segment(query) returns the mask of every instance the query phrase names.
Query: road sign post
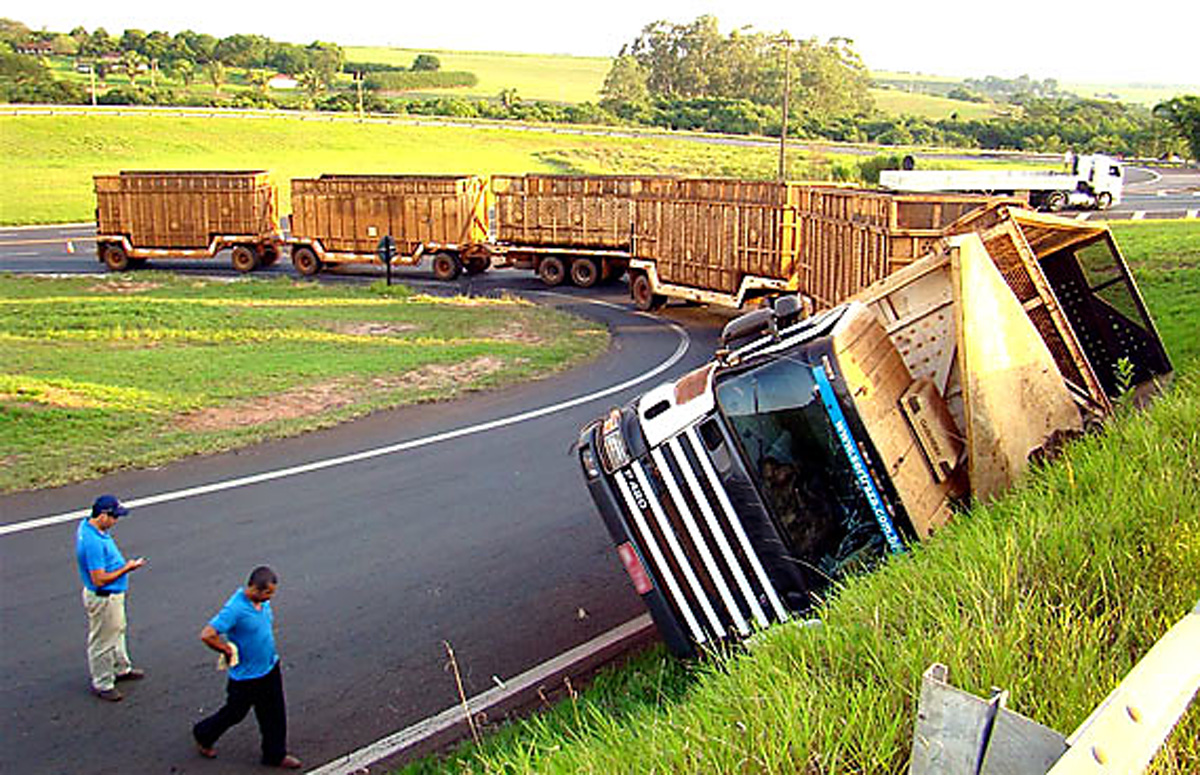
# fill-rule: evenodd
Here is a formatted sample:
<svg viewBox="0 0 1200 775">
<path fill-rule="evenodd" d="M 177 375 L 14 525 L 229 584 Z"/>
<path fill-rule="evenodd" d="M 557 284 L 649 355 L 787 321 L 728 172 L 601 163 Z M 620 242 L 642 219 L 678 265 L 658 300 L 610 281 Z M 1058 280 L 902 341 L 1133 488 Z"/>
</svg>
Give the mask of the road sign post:
<svg viewBox="0 0 1200 775">
<path fill-rule="evenodd" d="M 390 287 L 392 284 L 392 260 L 396 254 L 396 244 L 394 238 L 389 234 L 382 237 L 377 246 L 377 253 L 379 257 L 384 263 L 386 271 L 386 285 Z"/>
</svg>

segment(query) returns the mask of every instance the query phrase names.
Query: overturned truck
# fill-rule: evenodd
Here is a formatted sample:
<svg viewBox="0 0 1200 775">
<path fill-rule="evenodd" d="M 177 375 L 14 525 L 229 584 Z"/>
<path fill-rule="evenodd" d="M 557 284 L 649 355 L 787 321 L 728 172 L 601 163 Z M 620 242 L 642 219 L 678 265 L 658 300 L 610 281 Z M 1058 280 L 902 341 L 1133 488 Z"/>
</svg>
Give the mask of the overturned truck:
<svg viewBox="0 0 1200 775">
<path fill-rule="evenodd" d="M 804 613 L 819 603 L 832 582 L 938 530 L 966 498 L 990 499 L 1014 481 L 1034 459 L 1108 413 L 1117 395 L 1159 383 L 1171 373 L 1170 361 L 1109 230 L 1001 205 L 969 213 L 945 229 L 943 238 L 923 257 L 841 303 L 806 317 L 795 295 L 730 322 L 715 360 L 678 380 L 658 387 L 583 428 L 577 447 L 584 478 L 626 570 L 669 647 L 679 655 Z"/>
</svg>

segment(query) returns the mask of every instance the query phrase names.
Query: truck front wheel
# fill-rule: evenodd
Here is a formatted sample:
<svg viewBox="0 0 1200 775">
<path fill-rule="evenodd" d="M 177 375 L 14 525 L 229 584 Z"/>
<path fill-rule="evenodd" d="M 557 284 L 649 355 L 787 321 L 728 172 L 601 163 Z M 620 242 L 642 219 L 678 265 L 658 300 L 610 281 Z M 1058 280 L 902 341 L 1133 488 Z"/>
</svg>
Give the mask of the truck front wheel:
<svg viewBox="0 0 1200 775">
<path fill-rule="evenodd" d="M 321 262 L 313 249 L 307 246 L 300 246 L 292 248 L 292 262 L 295 269 L 303 276 L 312 276 L 317 274 L 322 268 Z"/>
<path fill-rule="evenodd" d="M 571 263 L 570 274 L 573 284 L 581 288 L 590 288 L 597 284 L 600 278 L 600 270 L 596 261 L 592 259 L 582 258 L 577 258 Z"/>
<path fill-rule="evenodd" d="M 639 272 L 632 276 L 630 286 L 631 297 L 634 304 L 640 311 L 653 311 L 663 306 L 666 301 L 666 297 L 654 293 L 650 280 L 644 272 Z"/>
<path fill-rule="evenodd" d="M 1062 210 L 1067 206 L 1068 198 L 1064 192 L 1058 191 L 1054 191 L 1047 195 L 1045 202 L 1046 209 L 1051 212 L 1058 212 Z"/>
<path fill-rule="evenodd" d="M 1106 210 L 1112 206 L 1113 200 L 1112 194 L 1108 192 L 1102 192 L 1096 196 L 1096 203 L 1097 209 Z"/>
<path fill-rule="evenodd" d="M 252 247 L 245 245 L 236 245 L 232 248 L 231 255 L 231 261 L 233 268 L 242 273 L 248 273 L 259 267 L 259 257 L 257 251 Z"/>
<path fill-rule="evenodd" d="M 120 272 L 128 270 L 130 266 L 130 260 L 126 252 L 122 246 L 118 244 L 107 244 L 102 251 L 102 259 L 110 271 Z"/>
</svg>

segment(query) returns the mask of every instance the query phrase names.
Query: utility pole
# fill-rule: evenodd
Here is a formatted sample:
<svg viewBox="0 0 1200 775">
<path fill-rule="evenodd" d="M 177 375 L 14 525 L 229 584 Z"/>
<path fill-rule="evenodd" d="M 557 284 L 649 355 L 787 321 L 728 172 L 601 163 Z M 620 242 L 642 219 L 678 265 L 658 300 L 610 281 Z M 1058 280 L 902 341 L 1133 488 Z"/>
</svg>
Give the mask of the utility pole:
<svg viewBox="0 0 1200 775">
<path fill-rule="evenodd" d="M 364 73 L 360 71 L 354 73 L 354 79 L 357 86 L 357 95 L 358 121 L 361 123 L 364 117 L 363 96 L 363 87 Z"/>
<path fill-rule="evenodd" d="M 88 65 L 88 71 L 90 75 L 90 80 L 91 104 L 94 108 L 97 104 L 96 89 L 96 64 L 93 62 Z"/>
<path fill-rule="evenodd" d="M 790 56 L 792 39 L 786 35 L 780 40 L 784 45 L 784 84 L 782 106 L 782 116 L 779 155 L 779 166 L 778 177 L 781 182 L 785 182 L 787 178 L 786 157 L 786 141 L 788 125 L 790 88 Z"/>
</svg>

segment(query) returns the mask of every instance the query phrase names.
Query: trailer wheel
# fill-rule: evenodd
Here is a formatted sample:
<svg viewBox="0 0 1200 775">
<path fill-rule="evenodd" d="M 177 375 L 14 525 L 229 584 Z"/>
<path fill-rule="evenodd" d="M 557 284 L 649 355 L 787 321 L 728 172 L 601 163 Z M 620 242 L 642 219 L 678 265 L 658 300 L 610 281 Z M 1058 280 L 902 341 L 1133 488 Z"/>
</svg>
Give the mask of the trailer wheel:
<svg viewBox="0 0 1200 775">
<path fill-rule="evenodd" d="M 259 257 L 255 249 L 249 246 L 240 244 L 233 247 L 231 253 L 231 261 L 233 268 L 242 273 L 248 273 L 259 267 Z"/>
<path fill-rule="evenodd" d="M 666 301 L 666 297 L 654 293 L 648 276 L 643 272 L 638 272 L 631 277 L 630 290 L 632 300 L 637 309 L 644 311 L 652 311 L 662 307 Z"/>
<path fill-rule="evenodd" d="M 102 259 L 110 271 L 120 272 L 128 270 L 130 265 L 130 260 L 122 245 L 109 243 L 102 249 Z"/>
<path fill-rule="evenodd" d="M 465 270 L 468 275 L 478 275 L 488 270 L 491 265 L 491 259 L 487 256 L 474 256 L 467 259 L 465 266 Z"/>
<path fill-rule="evenodd" d="M 454 280 L 461 274 L 463 267 L 457 256 L 449 253 L 436 253 L 432 260 L 432 270 L 436 279 L 443 281 L 450 281 Z"/>
<path fill-rule="evenodd" d="M 1112 194 L 1108 192 L 1102 192 L 1096 196 L 1096 207 L 1100 210 L 1107 210 L 1112 206 L 1113 200 Z"/>
<path fill-rule="evenodd" d="M 546 286 L 555 287 L 563 283 L 566 276 L 566 268 L 562 259 L 556 256 L 546 256 L 538 265 L 537 273 Z"/>
<path fill-rule="evenodd" d="M 291 257 L 293 265 L 297 272 L 304 276 L 312 276 L 321 271 L 322 263 L 312 248 L 307 246 L 297 246 L 292 249 Z"/>
<path fill-rule="evenodd" d="M 1051 212 L 1058 212 L 1062 210 L 1066 207 L 1068 200 L 1067 195 L 1061 191 L 1053 191 L 1046 196 L 1045 203 L 1046 209 Z"/>
<path fill-rule="evenodd" d="M 600 269 L 596 261 L 592 259 L 582 258 L 578 258 L 571 262 L 570 271 L 572 283 L 581 288 L 590 288 L 597 284 L 601 274 Z"/>
</svg>

